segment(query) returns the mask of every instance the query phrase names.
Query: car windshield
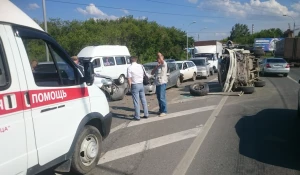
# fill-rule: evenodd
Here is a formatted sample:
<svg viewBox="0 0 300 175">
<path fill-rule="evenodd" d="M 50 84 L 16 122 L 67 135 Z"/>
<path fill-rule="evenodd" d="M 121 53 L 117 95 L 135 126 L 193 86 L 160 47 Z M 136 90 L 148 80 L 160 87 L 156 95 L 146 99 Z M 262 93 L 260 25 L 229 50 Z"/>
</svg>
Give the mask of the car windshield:
<svg viewBox="0 0 300 175">
<path fill-rule="evenodd" d="M 267 59 L 267 63 L 285 63 L 287 62 L 283 59 Z"/>
<path fill-rule="evenodd" d="M 155 67 L 157 65 L 144 65 L 145 70 L 148 71 L 152 71 Z"/>
<path fill-rule="evenodd" d="M 210 60 L 213 60 L 213 54 L 209 53 L 200 53 L 202 54 L 197 54 L 194 56 L 199 57 L 207 57 L 209 61 Z"/>
<path fill-rule="evenodd" d="M 203 59 L 199 59 L 197 60 L 192 60 L 195 64 L 197 66 L 205 66 L 205 60 Z"/>
<path fill-rule="evenodd" d="M 179 69 L 183 68 L 182 67 L 182 63 L 177 63 Z"/>
</svg>

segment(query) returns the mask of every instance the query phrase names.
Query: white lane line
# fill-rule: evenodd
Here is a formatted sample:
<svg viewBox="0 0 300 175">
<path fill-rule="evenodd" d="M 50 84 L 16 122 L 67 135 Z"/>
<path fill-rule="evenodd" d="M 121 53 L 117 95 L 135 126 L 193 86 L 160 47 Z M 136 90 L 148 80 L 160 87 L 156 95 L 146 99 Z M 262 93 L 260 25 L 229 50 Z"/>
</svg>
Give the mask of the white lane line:
<svg viewBox="0 0 300 175">
<path fill-rule="evenodd" d="M 125 122 L 111 129 L 110 134 L 111 134 L 117 131 L 118 130 L 128 127 L 126 126 L 128 125 L 127 122 Z"/>
<path fill-rule="evenodd" d="M 120 148 L 106 152 L 104 156 L 102 157 L 101 158 L 98 164 L 103 164 L 109 162 L 129 156 L 148 150 L 150 150 L 156 148 L 176 142 L 195 137 L 202 131 L 202 127 L 200 125 L 199 127 L 179 132 L 168 135 L 163 136 L 149 140 L 140 142 Z"/>
<path fill-rule="evenodd" d="M 127 122 L 121 124 L 111 129 L 110 134 L 111 134 L 121 129 L 123 129 L 129 127 L 140 125 L 144 124 L 158 121 L 167 119 L 179 117 L 195 113 L 207 111 L 212 110 L 216 108 L 216 105 L 212 105 L 214 106 L 210 106 L 199 108 L 189 110 L 178 112 L 167 114 L 167 116 L 163 117 L 151 117 L 147 119 L 139 120 L 141 121 L 131 122 L 127 123 Z"/>
<path fill-rule="evenodd" d="M 214 106 L 209 106 L 205 107 L 192 109 L 178 112 L 168 114 L 164 117 L 151 117 L 147 119 L 138 121 L 139 122 L 133 122 L 129 123 L 127 127 L 130 127 L 144 124 L 159 121 L 174 118 L 192 114 L 196 113 L 201 112 L 212 110 L 216 108 L 216 105 L 212 105 Z"/>
<path fill-rule="evenodd" d="M 193 142 L 182 159 L 174 170 L 173 173 L 173 175 L 185 175 L 199 149 L 209 131 L 213 124 L 220 111 L 228 98 L 228 96 L 226 96 L 222 98 L 222 99 L 215 110 L 214 110 L 209 118 L 205 124 L 203 128 L 201 133 L 198 134 L 198 135 Z"/>
<path fill-rule="evenodd" d="M 288 78 L 294 82 L 298 84 L 300 83 L 298 82 L 289 76 L 286 78 Z"/>
</svg>

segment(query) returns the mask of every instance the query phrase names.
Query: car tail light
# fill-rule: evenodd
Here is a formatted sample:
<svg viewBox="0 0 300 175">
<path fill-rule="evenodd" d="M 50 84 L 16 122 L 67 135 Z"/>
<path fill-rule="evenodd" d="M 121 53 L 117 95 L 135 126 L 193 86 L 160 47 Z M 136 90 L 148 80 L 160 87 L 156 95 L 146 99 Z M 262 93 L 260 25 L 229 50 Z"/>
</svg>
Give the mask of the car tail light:
<svg viewBox="0 0 300 175">
<path fill-rule="evenodd" d="M 290 68 L 290 65 L 288 63 L 285 68 Z"/>
<path fill-rule="evenodd" d="M 266 64 L 266 68 L 271 68 L 270 64 Z"/>
</svg>

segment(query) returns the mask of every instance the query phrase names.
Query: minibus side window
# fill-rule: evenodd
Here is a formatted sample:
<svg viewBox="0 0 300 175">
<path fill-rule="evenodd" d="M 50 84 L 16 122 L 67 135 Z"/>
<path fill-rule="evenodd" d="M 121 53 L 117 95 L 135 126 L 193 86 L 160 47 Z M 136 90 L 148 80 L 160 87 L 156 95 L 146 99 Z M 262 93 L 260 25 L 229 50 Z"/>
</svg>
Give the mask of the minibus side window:
<svg viewBox="0 0 300 175">
<path fill-rule="evenodd" d="M 93 60 L 92 64 L 93 62 L 93 66 L 94 68 L 101 67 L 100 59 L 99 58 L 95 58 L 97 59 Z"/>
<path fill-rule="evenodd" d="M 112 57 L 104 57 L 102 58 L 104 66 L 114 66 L 115 64 L 114 58 Z"/>
<path fill-rule="evenodd" d="M 125 57 L 115 57 L 116 63 L 118 65 L 125 65 L 126 63 Z"/>
<path fill-rule="evenodd" d="M 6 90 L 8 87 L 10 83 L 10 75 L 8 70 L 8 66 L 7 64 L 4 50 L 1 39 L 0 40 L 0 90 Z"/>
</svg>

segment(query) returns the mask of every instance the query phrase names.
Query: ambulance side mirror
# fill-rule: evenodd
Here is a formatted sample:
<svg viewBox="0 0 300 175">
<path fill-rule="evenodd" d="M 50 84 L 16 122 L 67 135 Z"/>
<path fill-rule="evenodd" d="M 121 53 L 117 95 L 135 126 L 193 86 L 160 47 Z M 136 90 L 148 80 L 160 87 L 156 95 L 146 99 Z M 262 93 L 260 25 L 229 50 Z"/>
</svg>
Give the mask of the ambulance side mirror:
<svg viewBox="0 0 300 175">
<path fill-rule="evenodd" d="M 91 60 L 83 60 L 84 74 L 84 79 L 88 86 L 91 86 L 94 82 L 94 70 L 92 62 L 89 61 Z"/>
</svg>

